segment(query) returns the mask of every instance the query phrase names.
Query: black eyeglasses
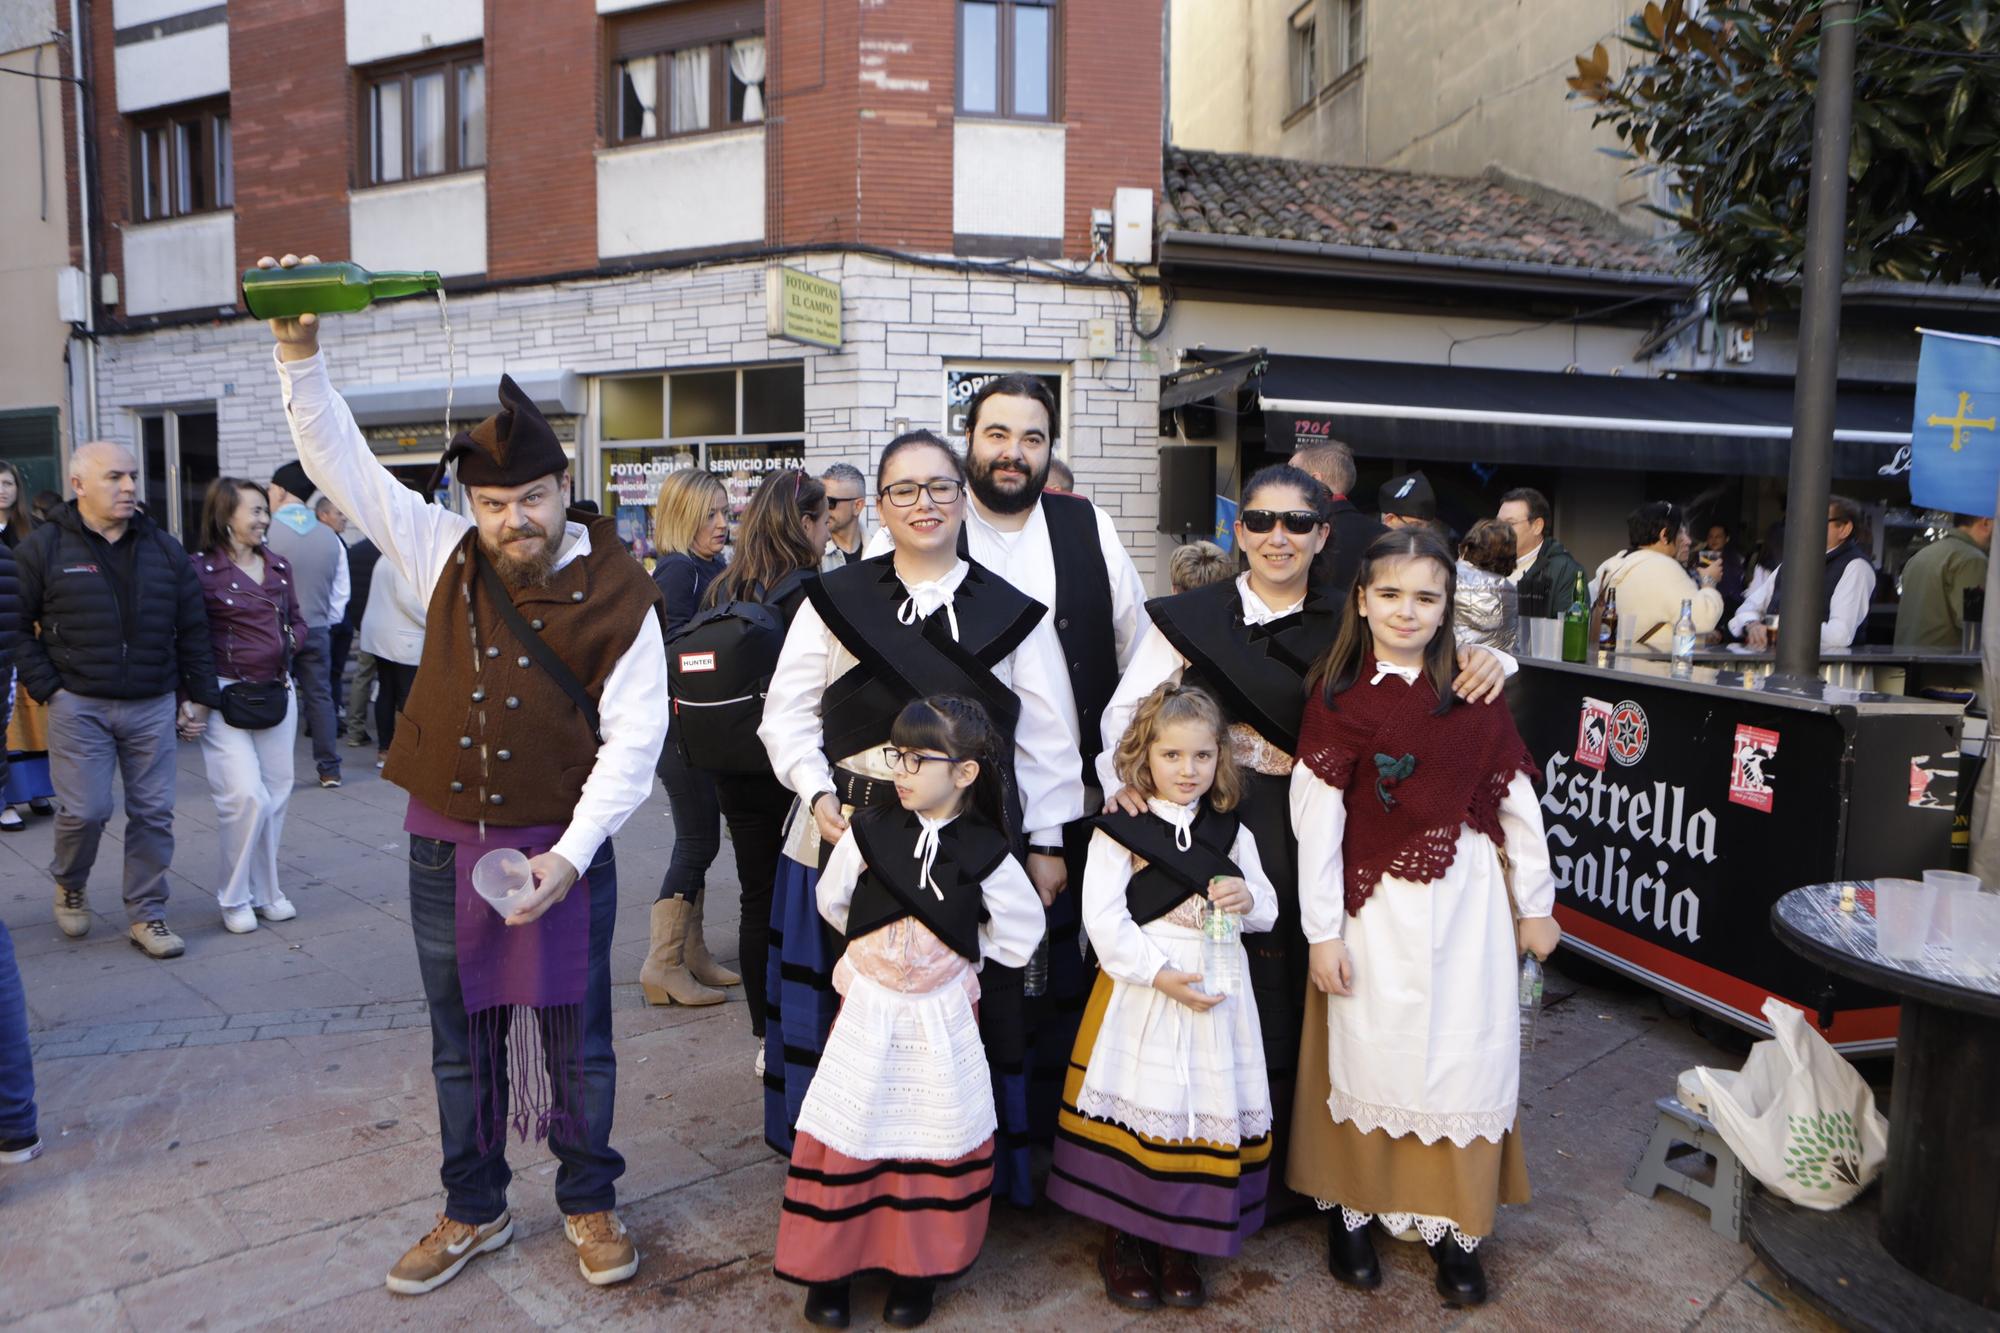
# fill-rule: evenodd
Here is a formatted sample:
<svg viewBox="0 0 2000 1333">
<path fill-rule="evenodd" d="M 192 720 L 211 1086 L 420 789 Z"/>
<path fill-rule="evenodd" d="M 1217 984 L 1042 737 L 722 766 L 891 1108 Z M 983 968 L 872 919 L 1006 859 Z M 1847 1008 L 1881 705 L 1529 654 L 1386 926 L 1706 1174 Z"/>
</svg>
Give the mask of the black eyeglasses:
<svg viewBox="0 0 2000 1333">
<path fill-rule="evenodd" d="M 831 507 L 844 504 L 861 504 L 864 497 L 860 496 L 849 497 L 828 495 L 826 500 Z"/>
<path fill-rule="evenodd" d="M 1266 509 L 1248 509 L 1241 512 L 1240 520 L 1247 531 L 1256 534 L 1267 534 L 1281 521 L 1289 534 L 1302 536 L 1311 534 L 1321 523 L 1320 515 L 1312 510 L 1275 511 Z"/>
<path fill-rule="evenodd" d="M 892 771 L 908 775 L 920 774 L 923 764 L 930 762 L 941 762 L 949 764 L 960 762 L 958 757 L 946 755 L 927 754 L 914 750 L 903 749 L 892 744 L 883 746 L 881 752 L 884 761 Z"/>
<path fill-rule="evenodd" d="M 879 496 L 898 508 L 912 507 L 916 503 L 920 493 L 928 495 L 932 502 L 939 506 L 947 506 L 956 502 L 962 494 L 963 485 L 955 480 L 933 480 L 925 483 L 909 482 L 899 482 L 881 489 Z"/>
</svg>

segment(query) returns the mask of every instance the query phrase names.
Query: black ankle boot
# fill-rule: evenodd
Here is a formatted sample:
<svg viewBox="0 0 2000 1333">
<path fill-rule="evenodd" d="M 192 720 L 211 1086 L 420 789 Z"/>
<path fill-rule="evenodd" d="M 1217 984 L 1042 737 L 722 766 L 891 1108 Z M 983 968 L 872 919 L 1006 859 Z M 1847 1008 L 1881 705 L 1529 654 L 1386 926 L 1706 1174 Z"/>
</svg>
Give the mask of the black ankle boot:
<svg viewBox="0 0 2000 1333">
<path fill-rule="evenodd" d="M 817 1326 L 835 1328 L 847 1328 L 850 1321 L 850 1282 L 841 1282 L 809 1285 L 802 1313 L 808 1322 Z"/>
<path fill-rule="evenodd" d="M 914 1328 L 926 1322 L 932 1313 L 936 1281 L 923 1279 L 895 1278 L 890 1284 L 883 1310 L 884 1322 L 897 1328 Z"/>
<path fill-rule="evenodd" d="M 1487 1298 L 1487 1289 L 1482 1267 L 1477 1251 L 1467 1251 L 1448 1233 L 1443 1239 L 1428 1246 L 1437 1265 L 1436 1290 L 1453 1307 L 1467 1307 L 1482 1304 Z"/>
<path fill-rule="evenodd" d="M 1334 1209 L 1329 1213 L 1328 1232 L 1328 1267 L 1331 1274 L 1345 1284 L 1364 1290 L 1378 1289 L 1382 1282 L 1382 1271 L 1372 1239 L 1373 1222 L 1352 1230 L 1347 1229 L 1340 1209 Z"/>
</svg>

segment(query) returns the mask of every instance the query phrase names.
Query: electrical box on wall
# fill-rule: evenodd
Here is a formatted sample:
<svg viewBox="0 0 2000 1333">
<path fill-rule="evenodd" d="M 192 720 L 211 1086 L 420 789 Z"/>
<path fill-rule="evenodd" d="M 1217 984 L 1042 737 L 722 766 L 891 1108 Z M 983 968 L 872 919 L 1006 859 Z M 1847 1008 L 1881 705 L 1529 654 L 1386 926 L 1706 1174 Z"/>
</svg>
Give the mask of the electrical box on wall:
<svg viewBox="0 0 2000 1333">
<path fill-rule="evenodd" d="M 1113 258 L 1120 264 L 1132 265 L 1151 264 L 1153 256 L 1153 194 L 1149 188 L 1121 187 L 1114 192 L 1114 231 Z"/>
<path fill-rule="evenodd" d="M 1093 359 L 1107 359 L 1117 356 L 1117 337 L 1115 321 L 1107 318 L 1087 320 L 1085 326 L 1089 356 Z"/>
<path fill-rule="evenodd" d="M 80 268 L 71 265 L 57 272 L 57 290 L 58 318 L 65 323 L 85 323 L 88 319 L 88 285 L 86 277 Z"/>
</svg>

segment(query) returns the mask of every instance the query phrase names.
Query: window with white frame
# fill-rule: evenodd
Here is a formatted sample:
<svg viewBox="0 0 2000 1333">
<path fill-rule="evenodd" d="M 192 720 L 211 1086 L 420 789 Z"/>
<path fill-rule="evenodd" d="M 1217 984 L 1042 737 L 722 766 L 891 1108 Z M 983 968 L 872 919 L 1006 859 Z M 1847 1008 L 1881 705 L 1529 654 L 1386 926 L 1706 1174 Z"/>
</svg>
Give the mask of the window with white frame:
<svg viewBox="0 0 2000 1333">
<path fill-rule="evenodd" d="M 1289 62 L 1292 105 L 1301 108 L 1313 101 L 1319 91 L 1319 23 L 1318 0 L 1309 0 L 1291 15 L 1289 35 Z"/>
<path fill-rule="evenodd" d="M 1341 75 L 1359 65 L 1365 56 L 1365 0 L 1334 0 L 1334 4 L 1340 41 L 1339 56 L 1336 68 Z"/>
</svg>

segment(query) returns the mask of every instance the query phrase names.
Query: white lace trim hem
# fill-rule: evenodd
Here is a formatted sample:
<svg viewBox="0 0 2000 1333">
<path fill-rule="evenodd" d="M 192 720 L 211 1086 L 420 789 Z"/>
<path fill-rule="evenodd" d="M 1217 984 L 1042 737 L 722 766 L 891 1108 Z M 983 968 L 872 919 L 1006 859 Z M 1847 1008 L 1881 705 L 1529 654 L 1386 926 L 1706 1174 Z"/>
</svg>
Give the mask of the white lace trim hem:
<svg viewBox="0 0 2000 1333">
<path fill-rule="evenodd" d="M 1470 1253 L 1476 1250 L 1484 1237 L 1466 1235 L 1450 1218 L 1406 1212 L 1375 1214 L 1357 1211 L 1345 1205 L 1322 1199 L 1315 1199 L 1316 1208 L 1324 1213 L 1339 1208 L 1344 1228 L 1351 1232 L 1363 1228 L 1372 1220 L 1378 1220 L 1391 1235 L 1399 1235 L 1414 1230 L 1428 1245 L 1436 1246 L 1449 1234 L 1463 1251 Z"/>
<path fill-rule="evenodd" d="M 1077 1096 L 1077 1110 L 1087 1117 L 1114 1122 L 1137 1134 L 1172 1142 L 1199 1140 L 1226 1147 L 1239 1147 L 1242 1141 L 1266 1135 L 1271 1131 L 1272 1117 L 1269 1110 L 1243 1112 L 1233 1116 L 1208 1113 L 1165 1112 L 1141 1107 L 1122 1097 L 1086 1087 Z"/>
<path fill-rule="evenodd" d="M 1485 1139 L 1498 1144 L 1516 1121 L 1516 1107 L 1493 1111 L 1425 1112 L 1373 1104 L 1351 1097 L 1336 1087 L 1331 1092 L 1327 1103 L 1334 1121 L 1351 1123 L 1364 1133 L 1379 1129 L 1386 1131 L 1392 1138 L 1414 1135 L 1427 1146 L 1447 1138 L 1457 1147 L 1467 1147 L 1474 1139 Z"/>
</svg>

